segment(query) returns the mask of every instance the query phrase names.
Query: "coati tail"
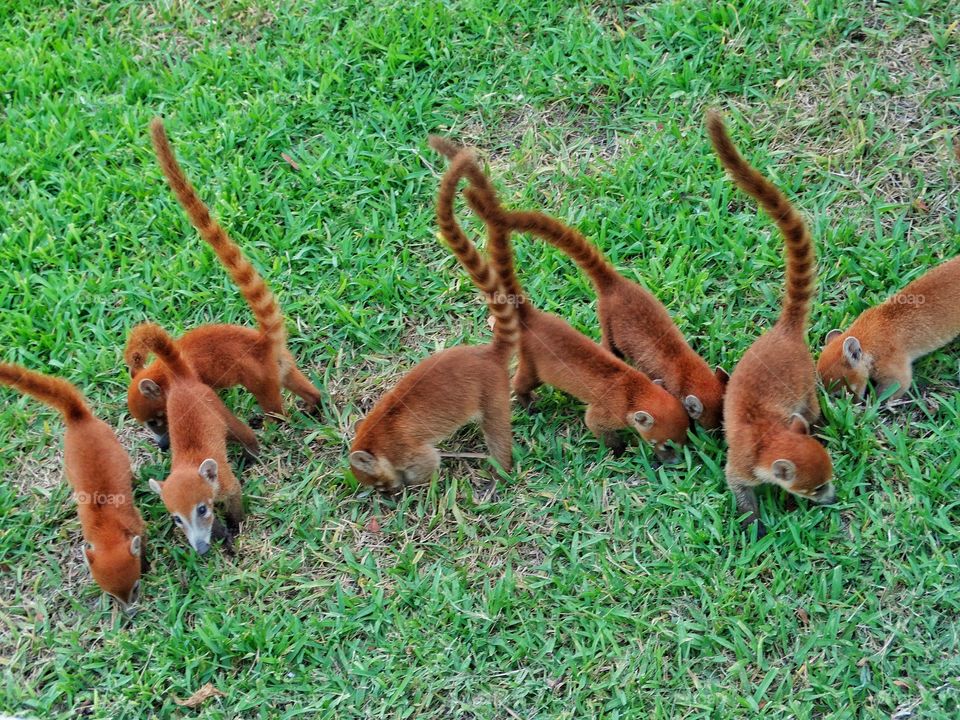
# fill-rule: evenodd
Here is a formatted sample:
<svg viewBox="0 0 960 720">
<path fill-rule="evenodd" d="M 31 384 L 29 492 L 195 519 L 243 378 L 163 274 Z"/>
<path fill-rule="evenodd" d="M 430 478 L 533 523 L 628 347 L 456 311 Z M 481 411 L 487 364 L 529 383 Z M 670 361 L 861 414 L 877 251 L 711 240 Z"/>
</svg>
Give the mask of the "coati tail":
<svg viewBox="0 0 960 720">
<path fill-rule="evenodd" d="M 451 164 L 441 181 L 437 201 L 437 214 L 441 235 L 480 291 L 486 295 L 489 309 L 496 322 L 494 328 L 494 344 L 512 350 L 519 338 L 519 329 L 515 301 L 509 294 L 497 274 L 479 253 L 455 218 L 453 205 L 459 180 L 464 177 L 471 165 L 475 167 L 475 160 L 472 152 L 464 149 L 455 155 Z"/>
<path fill-rule="evenodd" d="M 82 419 L 91 415 L 83 396 L 76 387 L 64 379 L 49 376 L 29 370 L 16 364 L 0 363 L 0 384 L 7 385 L 33 397 L 38 400 L 59 410 L 68 421 Z"/>
<path fill-rule="evenodd" d="M 589 276 L 596 287 L 602 288 L 617 276 L 616 272 L 599 250 L 578 231 L 543 213 L 534 211 L 512 211 L 505 214 L 507 225 L 512 231 L 529 233 L 539 237 L 565 253 Z"/>
<path fill-rule="evenodd" d="M 812 239 L 804 219 L 778 188 L 744 160 L 730 139 L 720 115 L 713 111 L 707 113 L 707 127 L 714 147 L 722 163 L 738 187 L 756 199 L 767 214 L 775 221 L 784 237 L 786 245 L 787 263 L 786 291 L 781 318 L 790 328 L 805 329 L 815 285 L 815 260 Z"/>
<path fill-rule="evenodd" d="M 248 303 L 257 321 L 261 331 L 275 349 L 279 358 L 280 351 L 286 347 L 286 332 L 284 320 L 278 303 L 262 278 L 245 257 L 237 244 L 233 242 L 220 225 L 212 218 L 206 205 L 201 201 L 179 165 L 160 118 L 154 118 L 150 125 L 153 144 L 160 166 L 179 202 L 204 241 L 210 245 Z"/>
<path fill-rule="evenodd" d="M 128 347 L 139 348 L 144 354 L 153 352 L 176 377 L 196 377 L 195 372 L 179 350 L 171 337 L 165 330 L 155 323 L 143 323 L 138 325 L 131 331 L 128 341 Z"/>
</svg>

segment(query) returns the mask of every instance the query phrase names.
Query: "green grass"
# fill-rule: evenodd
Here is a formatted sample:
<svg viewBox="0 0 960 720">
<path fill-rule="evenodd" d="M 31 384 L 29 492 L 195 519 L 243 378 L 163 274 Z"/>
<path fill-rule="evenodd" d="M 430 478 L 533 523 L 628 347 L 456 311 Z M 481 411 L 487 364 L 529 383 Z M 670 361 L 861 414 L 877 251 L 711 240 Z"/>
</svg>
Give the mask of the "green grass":
<svg viewBox="0 0 960 720">
<path fill-rule="evenodd" d="M 575 224 L 663 300 L 701 355 L 730 369 L 777 313 L 783 275 L 780 240 L 770 223 L 721 173 L 701 126 L 708 104 L 726 109 L 736 142 L 803 208 L 815 231 L 822 277 L 811 342 L 956 251 L 960 74 L 956 17 L 948 0 L 863 4 L 836 0 L 578 4 L 565 2 L 338 0 L 273 8 L 230 2 L 23 4 L 0 7 L 0 291 L 2 359 L 69 377 L 118 431 L 137 463 L 137 499 L 149 526 L 153 565 L 139 614 L 129 622 L 107 605 L 78 560 L 79 528 L 61 472 L 61 423 L 47 408 L 3 390 L 0 418 L 0 710 L 35 717 L 853 718 L 955 718 L 960 704 L 960 402 L 955 344 L 916 365 L 920 400 L 895 414 L 824 397 L 825 435 L 836 468 L 839 503 L 790 511 L 780 494 L 761 493 L 769 536 L 754 544 L 740 535 L 723 476 L 723 439 L 698 432 L 679 467 L 653 470 L 644 449 L 614 461 L 586 431 L 577 402 L 549 391 L 539 416 L 514 413 L 518 469 L 493 505 L 475 504 L 470 487 L 489 471 L 481 460 L 447 461 L 434 485 L 393 502 L 358 489 L 344 463 L 352 426 L 402 372 L 439 347 L 488 339 L 484 308 L 450 255 L 436 242 L 432 205 L 442 163 L 424 143 L 428 132 L 443 132 L 482 148 L 509 204 L 539 206 Z M 158 112 L 200 193 L 278 293 L 290 323 L 291 347 L 326 395 L 327 415 L 264 430 L 263 462 L 243 473 L 249 517 L 235 558 L 191 554 L 145 483 L 169 467 L 127 415 L 121 349 L 127 330 L 148 317 L 178 333 L 209 320 L 251 323 L 249 309 L 180 211 L 155 165 L 145 127 Z M 518 242 L 522 278 L 533 300 L 598 338 L 591 286 L 566 258 L 534 241 Z M 227 694 L 191 711 L 174 705 L 209 681 Z M 250 395 L 234 389 L 224 397 L 243 416 L 256 410 Z M 482 450 L 472 428 L 444 447 Z"/>
</svg>

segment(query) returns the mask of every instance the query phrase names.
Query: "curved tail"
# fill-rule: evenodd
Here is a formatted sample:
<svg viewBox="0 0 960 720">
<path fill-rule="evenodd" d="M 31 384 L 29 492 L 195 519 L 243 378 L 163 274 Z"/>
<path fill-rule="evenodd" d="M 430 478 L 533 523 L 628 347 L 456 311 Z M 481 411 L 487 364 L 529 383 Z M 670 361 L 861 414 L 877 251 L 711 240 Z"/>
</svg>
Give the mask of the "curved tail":
<svg viewBox="0 0 960 720">
<path fill-rule="evenodd" d="M 472 152 L 464 150 L 456 154 L 441 181 L 437 201 L 437 217 L 441 235 L 480 291 L 486 295 L 489 309 L 496 322 L 494 326 L 494 346 L 508 353 L 512 351 L 519 339 L 518 315 L 515 302 L 506 290 L 499 276 L 481 256 L 474 245 L 467 237 L 455 217 L 453 207 L 458 184 L 470 165 L 476 165 Z"/>
<path fill-rule="evenodd" d="M 132 350 L 141 354 L 145 358 L 150 351 L 155 354 L 171 372 L 176 377 L 196 378 L 196 374 L 192 367 L 182 354 L 169 334 L 160 325 L 148 322 L 137 325 L 130 333 L 127 346 L 128 352 Z"/>
<path fill-rule="evenodd" d="M 720 115 L 712 110 L 707 113 L 707 127 L 714 147 L 723 165 L 740 188 L 757 200 L 764 210 L 776 223 L 785 239 L 787 256 L 786 291 L 780 321 L 792 329 L 805 330 L 815 286 L 815 260 L 812 239 L 804 219 L 778 188 L 745 161 L 731 141 Z"/>
<path fill-rule="evenodd" d="M 42 402 L 59 410 L 67 421 L 75 421 L 89 417 L 91 413 L 82 394 L 73 384 L 61 378 L 45 375 L 15 364 L 0 363 L 0 384 L 7 385 L 33 397 Z"/>
<path fill-rule="evenodd" d="M 522 319 L 526 314 L 528 308 L 522 288 L 516 275 L 509 227 L 506 221 L 506 214 L 489 179 L 474 161 L 464 167 L 464 174 L 472 185 L 463 192 L 471 208 L 488 226 L 488 252 L 493 270 L 497 273 L 506 292 L 514 300 L 518 316 Z M 450 159 L 455 158 L 461 148 L 447 139 L 432 135 L 429 140 L 433 148 Z"/>
<path fill-rule="evenodd" d="M 279 358 L 280 351 L 286 347 L 286 330 L 283 316 L 278 303 L 264 281 L 223 229 L 211 216 L 207 207 L 199 198 L 183 172 L 170 145 L 161 119 L 157 117 L 152 120 L 150 127 L 153 144 L 160 166 L 179 202 L 204 241 L 210 245 L 248 303 L 264 336 L 274 347 Z"/>
</svg>

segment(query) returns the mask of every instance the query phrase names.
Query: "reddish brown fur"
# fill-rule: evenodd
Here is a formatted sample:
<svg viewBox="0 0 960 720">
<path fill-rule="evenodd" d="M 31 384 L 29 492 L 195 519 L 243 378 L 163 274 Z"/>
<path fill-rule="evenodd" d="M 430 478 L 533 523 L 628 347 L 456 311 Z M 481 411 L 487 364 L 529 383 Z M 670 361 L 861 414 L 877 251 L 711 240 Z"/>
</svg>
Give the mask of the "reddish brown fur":
<svg viewBox="0 0 960 720">
<path fill-rule="evenodd" d="M 720 160 L 738 186 L 753 197 L 776 222 L 786 241 L 787 269 L 786 292 L 781 316 L 773 328 L 753 343 L 735 369 L 728 384 L 725 408 L 725 432 L 729 447 L 727 482 L 737 498 L 738 511 L 747 515 L 744 523 L 758 522 L 758 531 L 763 532 L 754 487 L 763 483 L 777 484 L 792 493 L 823 503 L 832 502 L 835 496 L 831 481 L 833 465 L 826 451 L 809 433 L 809 427 L 820 415 L 813 360 L 806 342 L 806 326 L 815 285 L 815 265 L 813 243 L 803 219 L 780 191 L 742 158 L 730 140 L 720 115 L 710 112 L 707 117 L 708 130 Z"/>
<path fill-rule="evenodd" d="M 156 354 L 167 368 L 168 384 L 166 406 L 170 421 L 172 460 L 171 472 L 165 482 L 151 481 L 151 487 L 160 494 L 166 508 L 173 515 L 188 519 L 199 504 L 206 504 L 212 512 L 214 502 L 223 504 L 229 528 L 236 529 L 244 516 L 240 484 L 231 469 L 227 457 L 226 443 L 228 438 L 242 444 L 249 456 L 255 456 L 258 450 L 257 439 L 252 430 L 229 412 L 212 389 L 202 382 L 174 341 L 163 329 L 151 322 L 136 326 L 131 336 L 141 346 Z M 215 481 L 207 481 L 198 471 L 206 459 L 213 459 L 218 471 Z"/>
<path fill-rule="evenodd" d="M 864 397 L 869 379 L 876 383 L 878 393 L 882 394 L 895 387 L 889 400 L 900 398 L 912 384 L 912 365 L 915 360 L 949 343 L 960 333 L 960 256 L 934 268 L 880 304 L 863 312 L 845 332 L 838 330 L 831 331 L 818 363 L 817 370 L 825 385 L 832 389 L 847 388 L 859 397 Z"/>
<path fill-rule="evenodd" d="M 538 310 L 525 300 L 515 273 L 509 231 L 527 229 L 519 214 L 504 212 L 489 180 L 474 162 L 466 170 L 472 187 L 466 191 L 471 206 L 496 233 L 491 232 L 489 251 L 493 268 L 501 277 L 508 293 L 517 299 L 520 318 L 519 366 L 513 380 L 513 387 L 520 401 L 528 408 L 532 406 L 534 389 L 544 383 L 557 387 L 587 404 L 585 420 L 590 430 L 617 454 L 623 453 L 625 446 L 618 433 L 627 428 L 637 431 L 662 459 L 672 459 L 675 451 L 667 444 L 683 445 L 690 422 L 681 403 L 662 387 L 574 329 L 560 318 Z M 434 146 L 446 155 L 453 146 L 448 140 Z"/>
<path fill-rule="evenodd" d="M 242 385 L 253 393 L 264 412 L 271 416 L 282 416 L 284 410 L 279 388 L 284 387 L 301 397 L 312 410 L 320 402 L 321 394 L 297 367 L 287 347 L 284 320 L 277 301 L 260 276 L 219 224 L 211 216 L 180 168 L 159 118 L 155 118 L 151 125 L 152 138 L 159 163 L 178 200 L 203 239 L 211 246 L 250 306 L 259 325 L 259 330 L 231 325 L 205 325 L 190 331 L 177 341 L 179 350 L 187 357 L 203 382 L 216 389 Z M 161 361 L 145 368 L 146 354 L 142 348 L 128 342 L 124 357 L 133 379 L 128 390 L 128 405 L 133 416 L 142 423 L 165 417 L 163 397 L 168 385 L 167 373 Z M 153 381 L 162 391 L 149 398 L 139 391 L 142 380 Z"/>
<path fill-rule="evenodd" d="M 77 388 L 65 380 L 40 374 L 14 364 L 0 363 L 0 384 L 11 386 L 59 410 L 65 420 L 64 453 L 65 474 L 73 490 L 85 543 L 84 554 L 95 582 L 125 609 L 137 601 L 141 574 L 146 568 L 145 526 L 133 500 L 131 464 L 128 455 L 109 426 L 94 416 Z"/>
<path fill-rule="evenodd" d="M 458 183 L 472 158 L 467 152 L 454 158 L 441 182 L 437 203 L 437 217 L 442 236 L 479 289 L 486 295 L 489 309 L 495 319 L 494 338 L 490 344 L 476 347 L 458 346 L 430 356 L 407 373 L 393 389 L 382 398 L 359 425 L 350 453 L 351 468 L 358 480 L 383 492 L 394 492 L 405 486 L 427 482 L 439 466 L 439 456 L 434 445 L 479 415 L 489 453 L 504 471 L 512 468 L 512 441 L 508 365 L 516 345 L 518 335 L 516 311 L 506 294 L 499 278 L 482 258 L 457 223 L 453 211 L 453 201 Z M 485 492 L 494 491 L 492 481 Z"/>
<path fill-rule="evenodd" d="M 691 349 L 661 302 L 642 286 L 620 275 L 599 250 L 577 231 L 542 212 L 504 212 L 499 222 L 519 232 L 526 232 L 537 236 L 569 255 L 591 279 L 598 296 L 598 314 L 602 336 L 601 344 L 619 357 L 626 357 L 637 365 L 640 370 L 651 377 L 662 379 L 664 387 L 683 403 L 689 415 L 707 429 L 720 427 L 727 374 L 720 368 L 713 372 L 705 361 Z M 456 152 L 457 146 L 447 141 L 438 149 L 445 154 Z"/>
</svg>

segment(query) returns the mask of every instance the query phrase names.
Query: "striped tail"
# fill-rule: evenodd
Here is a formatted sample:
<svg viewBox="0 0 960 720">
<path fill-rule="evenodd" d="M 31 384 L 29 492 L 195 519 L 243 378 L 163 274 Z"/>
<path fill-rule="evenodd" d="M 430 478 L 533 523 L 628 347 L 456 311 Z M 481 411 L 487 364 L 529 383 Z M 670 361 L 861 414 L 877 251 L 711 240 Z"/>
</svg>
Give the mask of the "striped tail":
<svg viewBox="0 0 960 720">
<path fill-rule="evenodd" d="M 738 186 L 745 192 L 754 197 L 765 211 L 776 223 L 785 239 L 787 256 L 786 291 L 780 322 L 790 329 L 805 332 L 815 285 L 815 261 L 813 243 L 805 221 L 780 190 L 744 160 L 730 139 L 720 115 L 713 111 L 707 113 L 707 127 L 714 147 L 722 163 Z"/>
<path fill-rule="evenodd" d="M 145 358 L 152 351 L 176 377 L 197 378 L 196 374 L 192 367 L 184 357 L 169 334 L 157 324 L 148 322 L 137 325 L 130 333 L 127 344 L 128 352 L 132 350 L 138 352 Z"/>
<path fill-rule="evenodd" d="M 464 150 L 456 155 L 441 181 L 437 202 L 437 217 L 441 235 L 480 291 L 486 295 L 488 307 L 495 320 L 493 346 L 511 354 L 519 339 L 519 328 L 516 306 L 499 277 L 481 256 L 474 245 L 465 234 L 454 215 L 453 205 L 459 180 L 465 176 L 468 166 L 476 164 L 472 152 Z"/>
<path fill-rule="evenodd" d="M 516 276 L 512 246 L 510 239 L 510 230 L 506 222 L 506 214 L 501 205 L 491 182 L 475 162 L 471 162 L 464 169 L 464 174 L 472 185 L 464 191 L 470 207 L 488 226 L 488 252 L 493 270 L 497 273 L 508 295 L 513 298 L 519 318 L 522 319 L 527 313 L 528 307 L 520 284 Z M 428 140 L 434 149 L 452 160 L 462 148 L 447 139 L 432 135 Z"/>
<path fill-rule="evenodd" d="M 75 386 L 62 378 L 54 377 L 35 372 L 16 364 L 0 363 L 0 383 L 14 388 L 60 411 L 67 422 L 80 420 L 92 416 L 83 396 Z"/>
<path fill-rule="evenodd" d="M 212 248 L 248 303 L 264 336 L 273 347 L 279 358 L 286 345 L 286 332 L 284 320 L 278 303 L 264 281 L 219 224 L 212 218 L 207 207 L 199 198 L 184 174 L 168 141 L 162 121 L 159 117 L 152 120 L 150 128 L 153 144 L 159 163 L 170 186 L 190 220 L 201 236 Z"/>
<path fill-rule="evenodd" d="M 578 231 L 550 216 L 537 211 L 512 211 L 506 213 L 505 220 L 512 231 L 529 233 L 539 237 L 568 255 L 589 277 L 598 290 L 606 287 L 619 276 L 601 252 Z"/>
</svg>

